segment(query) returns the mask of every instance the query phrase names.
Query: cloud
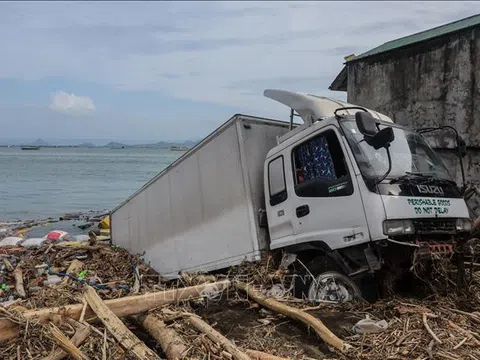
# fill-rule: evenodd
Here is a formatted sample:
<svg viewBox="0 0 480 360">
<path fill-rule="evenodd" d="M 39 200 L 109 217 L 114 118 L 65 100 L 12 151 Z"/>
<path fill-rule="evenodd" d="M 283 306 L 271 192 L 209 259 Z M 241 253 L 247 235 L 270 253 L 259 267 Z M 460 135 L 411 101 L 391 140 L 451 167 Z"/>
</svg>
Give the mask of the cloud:
<svg viewBox="0 0 480 360">
<path fill-rule="evenodd" d="M 59 91 L 52 95 L 51 102 L 49 107 L 53 110 L 62 113 L 70 115 L 87 115 L 93 113 L 95 110 L 95 106 L 92 99 L 87 96 L 78 96 L 73 94 L 69 94 L 63 91 Z"/>
<path fill-rule="evenodd" d="M 480 9 L 479 2 L 320 2 L 197 2 L 60 2 L 40 3 L 0 2 L 0 42 L 3 46 L 0 62 L 0 78 L 11 77 L 26 80 L 34 80 L 49 77 L 62 77 L 105 86 L 113 90 L 138 92 L 152 91 L 164 96 L 231 106 L 262 116 L 276 116 L 285 112 L 284 108 L 262 96 L 263 88 L 278 87 L 344 99 L 346 94 L 328 91 L 328 87 L 343 66 L 343 57 L 353 52 L 359 54 L 390 40 L 478 13 Z"/>
</svg>

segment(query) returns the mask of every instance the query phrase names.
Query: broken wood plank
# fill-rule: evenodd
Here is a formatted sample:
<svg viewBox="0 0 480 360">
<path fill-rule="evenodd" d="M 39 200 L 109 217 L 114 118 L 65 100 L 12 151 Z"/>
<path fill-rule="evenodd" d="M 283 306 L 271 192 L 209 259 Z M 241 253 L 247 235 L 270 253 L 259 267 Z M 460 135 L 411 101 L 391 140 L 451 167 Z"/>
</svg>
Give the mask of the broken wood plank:
<svg viewBox="0 0 480 360">
<path fill-rule="evenodd" d="M 352 346 L 340 339 L 324 325 L 322 321 L 311 315 L 301 310 L 281 303 L 271 298 L 268 298 L 245 283 L 241 282 L 235 282 L 235 287 L 244 292 L 259 304 L 290 318 L 301 322 L 313 328 L 319 337 L 328 344 L 343 352 L 350 350 Z"/>
<path fill-rule="evenodd" d="M 106 300 L 105 303 L 115 315 L 122 317 L 142 313 L 159 306 L 184 300 L 201 297 L 208 293 L 222 291 L 228 288 L 231 284 L 229 280 L 225 280 L 214 283 L 208 283 L 195 286 L 131 296 L 116 299 Z M 33 320 L 43 323 L 47 323 L 50 319 L 56 315 L 63 317 L 68 317 L 79 320 L 84 304 L 75 304 L 58 307 L 27 311 L 23 313 L 26 319 Z M 18 325 L 14 322 L 6 318 L 0 319 L 0 341 L 4 341 L 18 336 Z M 96 320 L 96 315 L 88 306 L 85 312 L 85 319 L 92 321 Z"/>
<path fill-rule="evenodd" d="M 50 330 L 54 339 L 57 343 L 62 349 L 76 360 L 89 360 L 89 358 L 78 349 L 60 330 L 52 323 L 50 325 Z"/>
<path fill-rule="evenodd" d="M 188 347 L 176 331 L 170 328 L 158 317 L 152 314 L 146 315 L 143 314 L 135 316 L 134 319 L 142 325 L 148 332 L 161 346 L 168 360 L 177 360 L 184 359 L 188 351 Z"/>
<path fill-rule="evenodd" d="M 199 331 L 203 333 L 210 339 L 216 343 L 222 348 L 229 352 L 235 360 L 251 360 L 249 356 L 242 351 L 229 340 L 200 318 L 192 316 L 189 319 L 190 324 L 196 328 Z"/>
<path fill-rule="evenodd" d="M 17 266 L 13 273 L 13 274 L 15 281 L 15 288 L 17 293 L 20 297 L 25 298 L 26 296 L 26 294 L 23 283 L 23 274 L 22 270 L 20 266 Z"/>
<path fill-rule="evenodd" d="M 79 347 L 88 337 L 90 333 L 90 328 L 91 327 L 80 324 L 78 324 L 77 330 L 70 340 L 76 347 Z M 42 360 L 60 360 L 64 359 L 68 355 L 62 348 L 58 348 L 51 354 Z"/>
<path fill-rule="evenodd" d="M 68 268 L 67 269 L 66 273 L 71 275 L 74 276 L 79 273 L 82 269 L 83 267 L 83 263 L 77 259 L 74 259 L 70 264 Z M 71 278 L 69 276 L 65 276 L 62 280 L 60 284 L 64 286 L 65 284 L 66 286 L 70 280 L 71 282 Z"/>
<path fill-rule="evenodd" d="M 127 351 L 129 351 L 135 355 L 138 360 L 146 360 L 161 359 L 154 351 L 149 348 L 128 329 L 125 325 L 108 307 L 92 287 L 87 285 L 85 292 L 85 298 L 88 304 L 105 326 Z"/>
</svg>

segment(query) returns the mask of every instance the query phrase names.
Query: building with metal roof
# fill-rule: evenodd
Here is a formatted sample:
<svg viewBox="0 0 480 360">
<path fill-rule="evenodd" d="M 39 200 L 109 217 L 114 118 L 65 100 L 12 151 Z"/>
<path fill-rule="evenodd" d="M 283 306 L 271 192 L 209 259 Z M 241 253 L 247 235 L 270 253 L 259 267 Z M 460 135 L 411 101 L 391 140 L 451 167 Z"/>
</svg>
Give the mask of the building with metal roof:
<svg viewBox="0 0 480 360">
<path fill-rule="evenodd" d="M 344 67 L 331 84 L 330 90 L 347 92 L 347 102 L 377 110 L 391 117 L 395 122 L 414 128 L 448 125 L 455 127 L 465 140 L 468 150 L 464 161 L 468 179 L 480 181 L 480 13 L 457 21 L 388 42 L 359 55 L 350 55 L 345 58 Z M 437 149 L 450 169 L 458 169 L 451 172 L 459 178 L 459 165 L 453 150 L 456 141 L 453 132 L 443 131 L 431 136 L 430 141 Z"/>
<path fill-rule="evenodd" d="M 410 46 L 416 45 L 423 42 L 426 42 L 446 36 L 452 35 L 454 33 L 480 26 L 480 14 L 477 14 L 470 17 L 430 29 L 414 34 L 390 41 L 383 44 L 361 54 L 357 56 L 351 55 L 345 57 L 345 66 L 332 83 L 329 89 L 336 91 L 347 91 L 347 81 L 348 77 L 347 70 L 347 65 L 363 60 L 367 58 L 382 55 L 394 55 L 393 52 L 405 49 Z"/>
</svg>

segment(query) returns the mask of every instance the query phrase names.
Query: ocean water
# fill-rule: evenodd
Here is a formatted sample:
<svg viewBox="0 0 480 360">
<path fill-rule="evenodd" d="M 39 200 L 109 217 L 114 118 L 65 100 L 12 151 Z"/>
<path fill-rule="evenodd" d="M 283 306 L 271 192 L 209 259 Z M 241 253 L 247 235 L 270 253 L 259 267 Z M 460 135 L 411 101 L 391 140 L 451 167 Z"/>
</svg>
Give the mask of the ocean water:
<svg viewBox="0 0 480 360">
<path fill-rule="evenodd" d="M 92 149 L 64 148 L 43 148 L 33 151 L 0 147 L 0 221 L 39 219 L 51 217 L 59 217 L 66 213 L 110 210 L 136 191 L 154 176 L 184 153 L 161 149 Z"/>
</svg>

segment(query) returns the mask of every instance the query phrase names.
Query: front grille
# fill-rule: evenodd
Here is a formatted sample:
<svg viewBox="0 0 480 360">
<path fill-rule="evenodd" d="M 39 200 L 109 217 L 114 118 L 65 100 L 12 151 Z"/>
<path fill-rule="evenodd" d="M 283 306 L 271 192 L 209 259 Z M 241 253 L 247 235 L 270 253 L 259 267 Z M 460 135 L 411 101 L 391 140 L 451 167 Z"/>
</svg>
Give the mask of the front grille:
<svg viewBox="0 0 480 360">
<path fill-rule="evenodd" d="M 450 219 L 434 218 L 432 219 L 417 219 L 413 220 L 414 229 L 417 234 L 456 234 L 456 219 Z"/>
</svg>

